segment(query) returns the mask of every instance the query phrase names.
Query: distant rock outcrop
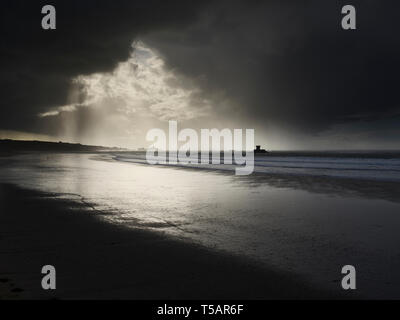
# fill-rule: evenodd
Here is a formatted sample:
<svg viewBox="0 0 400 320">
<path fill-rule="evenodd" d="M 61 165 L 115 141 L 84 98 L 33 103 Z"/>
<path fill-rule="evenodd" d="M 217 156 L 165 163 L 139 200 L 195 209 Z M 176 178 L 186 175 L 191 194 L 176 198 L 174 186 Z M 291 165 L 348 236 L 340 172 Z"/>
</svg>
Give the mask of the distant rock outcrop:
<svg viewBox="0 0 400 320">
<path fill-rule="evenodd" d="M 257 145 L 255 150 L 254 151 L 255 154 L 264 154 L 268 153 L 265 149 L 261 149 L 261 146 L 259 145 Z"/>
</svg>

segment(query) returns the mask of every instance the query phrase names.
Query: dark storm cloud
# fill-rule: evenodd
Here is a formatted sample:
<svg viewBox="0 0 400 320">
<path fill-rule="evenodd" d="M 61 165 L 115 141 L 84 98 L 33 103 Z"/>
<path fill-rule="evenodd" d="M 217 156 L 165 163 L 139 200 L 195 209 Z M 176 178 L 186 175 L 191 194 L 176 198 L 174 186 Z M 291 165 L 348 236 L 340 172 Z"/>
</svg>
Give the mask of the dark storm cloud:
<svg viewBox="0 0 400 320">
<path fill-rule="evenodd" d="M 390 117 L 399 109 L 398 80 L 400 73 L 400 18 L 400 5 L 393 1 L 350 1 L 357 10 L 357 31 L 344 31 L 341 27 L 341 9 L 348 1 L 275 1 L 246 3 L 229 1 L 210 8 L 198 22 L 183 32 L 176 33 L 162 32 L 149 38 L 150 43 L 159 48 L 173 67 L 188 75 L 198 77 L 208 92 L 223 90 L 231 100 L 239 103 L 237 117 L 243 119 L 248 118 L 261 123 L 274 123 L 282 126 L 299 128 L 303 131 L 315 132 L 326 129 L 333 124 L 344 122 L 364 120 L 364 115 L 369 120 Z"/>
<path fill-rule="evenodd" d="M 398 117 L 399 104 L 398 85 L 400 66 L 400 42 L 398 34 L 400 27 L 400 5 L 393 1 L 349 1 L 357 8 L 357 31 L 345 31 L 340 28 L 341 7 L 349 2 L 332 0 L 326 1 L 202 1 L 196 2 L 182 1 L 50 1 L 57 7 L 57 31 L 44 32 L 40 27 L 42 2 L 34 1 L 2 1 L 1 22 L 1 68 L 0 85 L 1 95 L 0 128 L 5 129 L 32 130 L 38 113 L 66 103 L 71 78 L 77 75 L 110 70 L 118 62 L 128 57 L 132 40 L 138 36 L 165 56 L 169 66 L 198 81 L 206 96 L 214 97 L 217 116 L 228 116 L 255 124 L 274 124 L 285 127 L 295 127 L 304 132 L 318 132 L 338 123 Z M 229 103 L 229 115 L 218 103 L 224 96 Z"/>
</svg>

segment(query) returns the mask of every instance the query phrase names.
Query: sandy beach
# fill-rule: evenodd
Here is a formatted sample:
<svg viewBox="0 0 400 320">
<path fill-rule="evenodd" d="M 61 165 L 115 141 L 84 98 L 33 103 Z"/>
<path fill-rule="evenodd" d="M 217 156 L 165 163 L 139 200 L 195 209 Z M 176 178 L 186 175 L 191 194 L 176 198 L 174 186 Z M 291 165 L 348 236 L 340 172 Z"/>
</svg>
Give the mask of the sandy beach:
<svg viewBox="0 0 400 320">
<path fill-rule="evenodd" d="M 55 199 L 54 195 L 22 189 L 9 184 L 1 184 L 0 191 L 1 202 L 0 229 L 0 298 L 5 299 L 197 299 L 265 299 L 330 298 L 338 296 L 306 285 L 301 280 L 286 274 L 260 267 L 255 263 L 222 252 L 212 251 L 196 245 L 182 242 L 148 231 L 127 229 L 106 223 L 94 218 L 94 213 L 92 208 L 82 203 L 65 200 Z M 48 264 L 56 266 L 57 274 L 57 291 L 44 291 L 41 287 L 41 267 Z"/>
<path fill-rule="evenodd" d="M 399 186 L 396 160 L 389 160 L 311 158 L 299 161 L 290 156 L 274 164 L 275 158 L 267 158 L 275 170 L 283 171 L 289 162 L 315 171 L 320 164 L 348 168 L 346 178 L 332 177 L 332 170 L 323 169 L 321 174 L 266 173 L 258 172 L 248 177 L 238 177 L 224 170 L 155 166 L 116 160 L 112 153 L 23 153 L 0 158 L 1 191 L 0 196 L 0 289 L 2 298 L 89 299 L 298 299 L 337 297 L 344 298 L 391 299 L 399 297 L 400 280 L 399 267 Z M 41 289 L 41 268 L 45 265 L 55 265 L 57 273 L 57 290 L 49 293 Z M 357 290 L 350 292 L 341 288 L 342 267 L 351 264 L 357 268 Z M 360 172 L 378 176 L 379 180 L 356 178 Z M 361 169 L 352 169 L 358 162 Z M 390 170 L 390 179 L 385 179 Z"/>
</svg>

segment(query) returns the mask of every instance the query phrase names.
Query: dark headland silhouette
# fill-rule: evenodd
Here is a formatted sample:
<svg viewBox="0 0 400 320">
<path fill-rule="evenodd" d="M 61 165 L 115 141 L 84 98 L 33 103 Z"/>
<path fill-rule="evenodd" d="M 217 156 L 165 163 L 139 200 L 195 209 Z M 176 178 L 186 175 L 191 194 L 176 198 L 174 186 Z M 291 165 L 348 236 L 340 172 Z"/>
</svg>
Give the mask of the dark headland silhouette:
<svg viewBox="0 0 400 320">
<path fill-rule="evenodd" d="M 114 147 L 95 146 L 69 143 L 59 142 L 33 141 L 27 141 L 17 140 L 5 139 L 0 141 L 0 152 L 21 152 L 26 151 L 49 152 L 88 152 L 111 151 L 121 151 L 126 149 Z"/>
</svg>

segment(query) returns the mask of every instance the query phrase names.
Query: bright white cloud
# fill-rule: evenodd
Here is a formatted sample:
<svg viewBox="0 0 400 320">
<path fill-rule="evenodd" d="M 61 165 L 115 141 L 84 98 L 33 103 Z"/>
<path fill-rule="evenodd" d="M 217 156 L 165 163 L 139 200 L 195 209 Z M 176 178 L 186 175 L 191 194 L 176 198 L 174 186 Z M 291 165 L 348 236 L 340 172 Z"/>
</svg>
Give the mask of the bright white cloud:
<svg viewBox="0 0 400 320">
<path fill-rule="evenodd" d="M 113 111 L 131 117 L 135 115 L 163 120 L 188 120 L 207 115 L 210 109 L 210 102 L 202 98 L 199 89 L 189 80 L 167 68 L 162 58 L 153 50 L 139 42 L 134 44 L 132 54 L 128 60 L 121 63 L 110 73 L 100 73 L 79 76 L 72 81 L 84 92 L 85 98 L 83 102 L 53 109 L 38 115 L 42 117 L 56 116 L 63 112 L 71 112 L 80 107 L 90 107 L 103 106 L 109 104 Z"/>
<path fill-rule="evenodd" d="M 78 105 L 73 105 L 72 103 L 71 105 L 67 105 L 56 108 L 43 113 L 40 113 L 38 116 L 43 118 L 44 117 L 56 116 L 60 114 L 62 112 L 70 112 L 75 111 Z"/>
</svg>

